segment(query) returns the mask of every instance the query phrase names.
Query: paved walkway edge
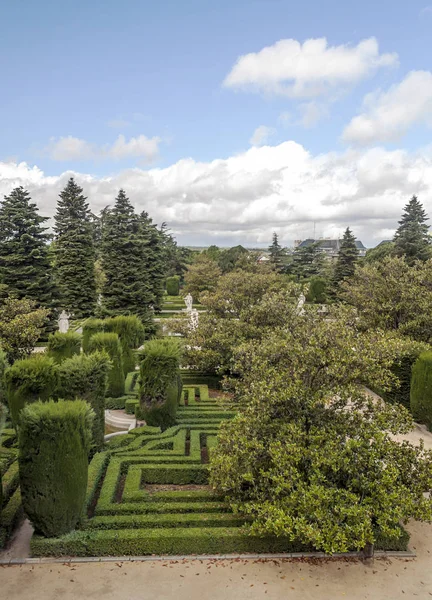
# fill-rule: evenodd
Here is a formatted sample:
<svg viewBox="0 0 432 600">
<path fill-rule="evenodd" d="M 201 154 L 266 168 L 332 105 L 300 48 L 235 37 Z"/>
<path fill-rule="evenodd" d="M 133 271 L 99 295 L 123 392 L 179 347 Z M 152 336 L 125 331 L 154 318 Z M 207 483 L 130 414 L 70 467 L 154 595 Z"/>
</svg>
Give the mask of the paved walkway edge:
<svg viewBox="0 0 432 600">
<path fill-rule="evenodd" d="M 324 553 L 316 552 L 314 553 L 292 553 L 270 554 L 237 554 L 215 555 L 181 555 L 177 556 L 173 555 L 157 556 L 125 556 L 85 557 L 61 557 L 31 558 L 0 560 L 0 566 L 10 565 L 37 564 L 61 564 L 107 562 L 140 562 L 155 561 L 220 560 L 267 560 L 282 559 L 315 558 L 330 559 L 351 558 L 364 559 L 364 554 L 360 552 L 337 553 L 330 555 Z M 416 558 L 416 553 L 409 550 L 407 551 L 376 551 L 373 558 Z"/>
</svg>

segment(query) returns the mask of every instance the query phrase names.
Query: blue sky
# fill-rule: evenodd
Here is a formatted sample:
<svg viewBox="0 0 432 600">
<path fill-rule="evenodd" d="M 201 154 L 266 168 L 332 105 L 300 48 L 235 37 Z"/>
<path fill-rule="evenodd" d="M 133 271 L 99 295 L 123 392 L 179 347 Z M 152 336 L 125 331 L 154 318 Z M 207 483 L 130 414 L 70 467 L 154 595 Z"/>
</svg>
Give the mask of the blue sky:
<svg viewBox="0 0 432 600">
<path fill-rule="evenodd" d="M 359 234 L 372 243 L 389 234 L 410 190 L 395 185 L 403 175 L 432 211 L 430 144 L 431 105 L 429 74 L 432 69 L 432 8 L 427 1 L 383 0 L 372 2 L 253 0 L 191 0 L 62 2 L 18 0 L 2 4 L 0 15 L 0 69 L 3 92 L 0 96 L 0 191 L 6 193 L 12 181 L 29 187 L 45 212 L 53 213 L 57 190 L 70 170 L 90 186 L 89 198 L 97 211 L 122 184 L 138 207 L 149 206 L 158 221 L 167 220 L 183 242 L 262 243 L 277 229 L 288 244 L 297 235 L 307 235 L 314 219 L 321 221 L 320 234 L 333 235 L 357 223 Z M 349 60 L 357 59 L 356 47 L 374 37 L 378 48 L 363 60 L 358 76 L 351 77 L 343 66 L 326 81 L 318 81 L 317 68 L 306 86 L 323 86 L 319 90 L 295 91 L 290 85 L 303 79 L 280 74 L 269 83 L 266 73 L 284 58 L 279 52 L 265 65 L 259 51 L 282 40 L 295 40 L 299 45 L 322 38 L 343 59 L 344 48 L 354 50 Z M 421 74 L 410 79 L 398 97 L 407 115 L 385 128 L 380 115 L 389 113 L 388 105 L 398 111 L 393 97 L 383 96 L 402 83 L 413 72 Z M 377 176 L 379 188 L 371 191 L 359 175 L 368 162 L 375 167 L 378 148 L 383 168 Z M 240 57 L 255 53 L 253 71 L 241 67 L 230 85 L 226 80 Z M 308 196 L 289 201 L 311 170 L 315 175 L 307 178 Z M 422 104 L 411 110 L 404 98 L 414 96 L 421 86 Z M 335 199 L 320 188 L 324 170 Z M 286 46 L 280 50 L 288 62 L 296 57 Z M 373 223 L 366 224 L 365 202 L 373 214 Z M 253 192 L 244 183 L 246 172 L 255 183 Z M 273 162 L 278 165 L 273 177 L 265 178 Z M 260 62 L 261 80 L 254 79 L 254 69 Z M 309 213 L 298 209 L 310 198 Z M 323 51 L 324 65 L 335 57 Z M 398 164 L 398 172 L 389 175 L 389 166 Z M 295 163 L 298 170 L 280 175 Z M 372 114 L 376 105 L 382 105 L 382 113 Z M 376 94 L 365 106 L 366 94 Z M 358 115 L 364 115 L 361 122 L 351 123 Z M 224 161 L 215 171 L 213 161 Z M 345 188 L 356 188 L 348 198 Z M 355 181 L 346 177 L 354 169 Z M 303 150 L 312 164 L 306 166 Z"/>
</svg>

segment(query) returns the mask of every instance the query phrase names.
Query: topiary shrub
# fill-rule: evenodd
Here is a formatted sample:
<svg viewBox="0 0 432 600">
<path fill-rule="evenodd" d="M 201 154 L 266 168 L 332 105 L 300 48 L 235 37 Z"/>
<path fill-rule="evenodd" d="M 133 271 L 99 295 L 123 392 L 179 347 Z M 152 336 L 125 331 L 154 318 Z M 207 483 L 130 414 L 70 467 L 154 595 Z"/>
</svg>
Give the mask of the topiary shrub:
<svg viewBox="0 0 432 600">
<path fill-rule="evenodd" d="M 68 358 L 80 353 L 81 349 L 81 342 L 82 336 L 76 332 L 70 331 L 64 334 L 58 331 L 49 335 L 48 342 L 48 354 L 53 358 L 55 362 L 59 363 Z"/>
<path fill-rule="evenodd" d="M 178 276 L 174 276 L 172 277 L 168 277 L 166 280 L 166 290 L 168 295 L 173 296 L 177 296 L 179 295 L 180 287 L 180 281 Z"/>
<path fill-rule="evenodd" d="M 21 410 L 19 436 L 19 469 L 22 500 L 25 512 L 37 531 L 48 537 L 53 537 L 64 534 L 74 529 L 80 518 L 85 504 L 88 472 L 88 456 L 91 440 L 91 432 L 93 412 L 85 401 L 60 401 L 37 402 Z"/>
<path fill-rule="evenodd" d="M 415 420 L 426 425 L 432 431 L 432 350 L 421 354 L 413 366 L 412 371 L 410 401 L 411 411 Z"/>
<path fill-rule="evenodd" d="M 26 404 L 34 402 L 38 400 L 46 400 L 54 395 L 57 387 L 58 381 L 56 366 L 53 359 L 47 355 L 39 354 L 23 360 L 19 360 L 5 370 L 4 380 L 11 418 L 15 427 L 19 425 L 19 418 L 20 412 Z"/>
<path fill-rule="evenodd" d="M 309 290 L 307 296 L 307 301 L 321 304 L 326 302 L 327 296 L 326 294 L 327 290 L 327 282 L 325 278 L 317 276 L 313 276 L 310 281 L 309 286 Z"/>
<path fill-rule="evenodd" d="M 101 319 L 87 319 L 83 325 L 83 331 L 82 344 L 83 352 L 87 352 L 90 338 L 96 333 L 103 332 L 105 329 L 105 321 Z"/>
<path fill-rule="evenodd" d="M 137 348 L 144 342 L 145 336 L 145 331 L 142 321 L 135 315 L 119 316 L 105 320 L 105 331 L 113 332 L 118 334 L 122 346 L 124 375 L 126 377 L 128 373 L 135 370 L 136 364 L 135 354 L 132 350 Z"/>
<path fill-rule="evenodd" d="M 95 416 L 93 423 L 93 451 L 97 451 L 103 448 L 105 428 L 105 397 L 108 375 L 111 364 L 108 354 L 104 352 L 95 352 L 91 354 L 82 354 L 63 361 L 57 368 L 59 381 L 58 385 L 57 396 L 70 400 L 79 398 L 87 401 L 94 410 Z"/>
<path fill-rule="evenodd" d="M 97 333 L 92 336 L 89 341 L 88 352 L 101 351 L 105 351 L 111 359 L 111 368 L 108 377 L 107 396 L 115 398 L 124 395 L 125 389 L 125 381 L 122 357 L 122 348 L 120 343 L 119 336 L 115 333 Z"/>
<path fill-rule="evenodd" d="M 148 425 L 155 426 L 160 426 L 163 431 L 175 423 L 178 404 L 181 396 L 182 387 L 179 367 L 181 355 L 181 349 L 179 344 L 175 339 L 168 338 L 166 339 L 158 339 L 147 342 L 144 349 L 141 353 L 139 397 L 139 407 L 136 411 L 137 418 L 145 420 Z"/>
<path fill-rule="evenodd" d="M 0 348 L 0 414 L 1 412 L 1 404 L 6 405 L 7 402 L 6 397 L 5 389 L 4 376 L 5 371 L 8 366 L 7 356 L 5 352 Z"/>
</svg>

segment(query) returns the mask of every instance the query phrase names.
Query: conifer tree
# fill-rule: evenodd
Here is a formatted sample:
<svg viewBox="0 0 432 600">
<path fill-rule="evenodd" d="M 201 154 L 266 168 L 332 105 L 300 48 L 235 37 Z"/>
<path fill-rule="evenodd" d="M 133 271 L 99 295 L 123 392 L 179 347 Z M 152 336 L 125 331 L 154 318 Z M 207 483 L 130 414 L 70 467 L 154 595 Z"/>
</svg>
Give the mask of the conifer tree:
<svg viewBox="0 0 432 600">
<path fill-rule="evenodd" d="M 145 234 L 148 239 L 148 245 L 147 245 L 143 263 L 148 275 L 152 294 L 152 304 L 155 310 L 160 311 L 162 307 L 167 269 L 167 258 L 165 248 L 165 225 L 163 224 L 160 230 L 153 223 L 147 212 L 143 211 L 140 216 L 141 225 Z"/>
<path fill-rule="evenodd" d="M 0 282 L 7 287 L 7 291 L 19 299 L 26 298 L 33 300 L 37 306 L 52 309 L 55 302 L 55 293 L 48 253 L 48 242 L 51 236 L 46 233 L 47 228 L 42 225 L 49 219 L 40 215 L 36 204 L 32 202 L 29 192 L 22 187 L 16 187 L 4 200 L 0 207 Z"/>
<path fill-rule="evenodd" d="M 341 241 L 339 252 L 335 267 L 333 280 L 336 286 L 342 281 L 350 277 L 354 274 L 356 263 L 358 259 L 358 250 L 356 244 L 356 239 L 348 226 Z"/>
<path fill-rule="evenodd" d="M 151 317 L 151 308 L 153 300 L 150 278 L 147 271 L 150 240 L 141 218 L 136 215 L 132 206 L 124 191 L 120 190 L 116 199 L 114 207 L 105 211 L 103 222 L 102 241 L 102 266 L 106 277 L 103 287 L 103 303 L 109 314 L 118 315 L 137 314 L 147 328 Z"/>
<path fill-rule="evenodd" d="M 60 195 L 55 216 L 55 242 L 54 246 L 56 279 L 60 293 L 61 307 L 76 317 L 90 316 L 94 312 L 96 301 L 96 290 L 94 266 L 95 260 L 95 252 L 93 240 L 93 227 L 87 198 L 83 194 L 83 190 L 71 177 Z"/>
<path fill-rule="evenodd" d="M 314 243 L 309 244 L 299 247 L 297 247 L 293 255 L 292 270 L 298 279 L 308 278 L 321 274 L 324 267 L 325 257 L 318 241 Z"/>
<path fill-rule="evenodd" d="M 282 267 L 282 261 L 285 253 L 278 240 L 278 236 L 276 232 L 274 232 L 272 242 L 268 249 L 270 256 L 270 261 L 275 268 L 275 269 L 280 270 Z"/>
<path fill-rule="evenodd" d="M 397 230 L 394 237 L 395 249 L 396 256 L 405 256 L 407 262 L 412 265 L 416 260 L 420 260 L 424 261 L 431 257 L 431 239 L 428 232 L 429 227 L 426 223 L 428 218 L 424 209 L 418 198 L 414 195 L 405 207 Z"/>
</svg>

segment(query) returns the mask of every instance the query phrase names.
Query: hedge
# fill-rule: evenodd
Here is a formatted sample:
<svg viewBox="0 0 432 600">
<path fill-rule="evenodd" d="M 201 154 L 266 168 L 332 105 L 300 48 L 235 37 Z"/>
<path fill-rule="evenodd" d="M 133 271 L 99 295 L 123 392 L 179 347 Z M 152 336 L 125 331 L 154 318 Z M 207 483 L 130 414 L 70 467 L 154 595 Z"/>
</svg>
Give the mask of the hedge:
<svg viewBox="0 0 432 600">
<path fill-rule="evenodd" d="M 154 340 L 147 342 L 141 354 L 140 375 L 140 386 L 139 390 L 140 406 L 136 413 L 137 418 L 145 420 L 148 425 L 159 426 L 164 430 L 174 424 L 176 419 L 177 407 L 181 397 L 182 385 L 179 368 L 181 353 L 181 349 L 179 343 L 171 338 L 159 340 Z"/>
<path fill-rule="evenodd" d="M 63 361 L 58 367 L 59 380 L 58 391 L 58 396 L 70 400 L 77 398 L 85 400 L 89 403 L 95 412 L 95 416 L 93 424 L 93 438 L 94 450 L 97 451 L 103 447 L 105 431 L 105 394 L 110 363 L 109 356 L 104 352 L 95 352 L 91 354 L 82 354 Z"/>
<path fill-rule="evenodd" d="M 171 296 L 177 296 L 179 295 L 180 287 L 180 280 L 178 276 L 174 276 L 172 277 L 168 277 L 166 280 L 166 290 L 168 295 Z"/>
<path fill-rule="evenodd" d="M 24 408 L 21 413 L 19 435 L 19 459 L 20 485 L 24 510 L 37 531 L 48 537 L 54 537 L 71 531 L 77 524 L 81 516 L 85 504 L 88 473 L 88 456 L 91 440 L 91 429 L 94 413 L 86 402 L 78 400 L 74 401 L 58 401 L 38 402 Z"/>
<path fill-rule="evenodd" d="M 60 363 L 65 359 L 80 353 L 82 336 L 74 331 L 69 331 L 66 333 L 62 333 L 58 331 L 49 335 L 47 348 L 49 356 L 53 358 L 56 363 Z"/>
<path fill-rule="evenodd" d="M 145 331 L 142 321 L 135 315 L 119 316 L 104 320 L 105 331 L 117 333 L 119 337 L 122 346 L 124 375 L 126 377 L 128 373 L 135 370 L 136 364 L 136 358 L 133 350 L 139 347 L 144 342 L 145 336 Z"/>
<path fill-rule="evenodd" d="M 245 517 L 227 512 L 201 513 L 189 512 L 191 513 L 155 513 L 99 516 L 94 518 L 86 524 L 85 529 L 95 530 L 142 528 L 197 527 L 219 527 L 234 526 L 238 527 L 244 525 L 246 521 Z"/>
<path fill-rule="evenodd" d="M 11 418 L 15 427 L 19 426 L 19 418 L 20 412 L 25 405 L 40 400 L 46 400 L 54 395 L 58 384 L 58 377 L 55 363 L 53 359 L 45 355 L 36 355 L 29 358 L 17 361 L 11 366 L 6 369 L 4 377 Z"/>
<path fill-rule="evenodd" d="M 307 295 L 307 301 L 317 303 L 323 304 L 322 303 L 326 302 L 327 296 L 326 294 L 328 285 L 327 281 L 324 277 L 314 276 L 310 279 L 309 288 Z"/>
<path fill-rule="evenodd" d="M 137 413 L 137 407 L 139 407 L 139 401 L 137 398 L 129 396 L 127 400 L 125 402 L 125 411 L 127 414 L 136 415 Z"/>
<path fill-rule="evenodd" d="M 126 401 L 130 400 L 130 396 L 126 395 L 115 398 L 109 397 L 105 397 L 105 407 L 106 409 L 115 410 L 124 410 Z"/>
<path fill-rule="evenodd" d="M 0 548 L 3 548 L 10 537 L 23 514 L 23 509 L 21 499 L 21 493 L 19 488 L 17 488 L 10 499 L 0 511 Z"/>
<path fill-rule="evenodd" d="M 87 352 L 88 350 L 89 341 L 92 336 L 97 333 L 103 332 L 105 327 L 104 320 L 100 319 L 87 319 L 83 325 L 83 331 L 82 344 L 83 352 Z"/>
<path fill-rule="evenodd" d="M 110 397 L 115 398 L 124 395 L 125 389 L 125 380 L 123 367 L 122 350 L 119 337 L 116 333 L 107 333 L 101 332 L 93 335 L 90 339 L 88 345 L 88 352 L 105 351 L 111 359 L 111 368 L 108 375 L 108 384 L 106 394 Z"/>
<path fill-rule="evenodd" d="M 411 393 L 410 397 L 411 411 L 415 420 L 426 425 L 432 431 L 432 351 L 421 353 L 412 370 Z"/>
</svg>

